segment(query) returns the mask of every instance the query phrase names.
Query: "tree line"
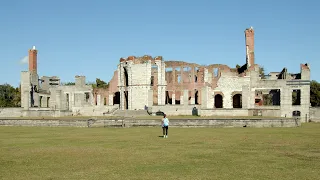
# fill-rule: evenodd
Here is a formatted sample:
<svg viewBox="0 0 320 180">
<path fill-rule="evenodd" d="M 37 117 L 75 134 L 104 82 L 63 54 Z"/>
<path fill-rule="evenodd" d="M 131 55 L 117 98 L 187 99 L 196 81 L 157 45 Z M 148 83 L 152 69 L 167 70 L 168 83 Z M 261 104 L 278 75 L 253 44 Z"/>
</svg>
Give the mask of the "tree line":
<svg viewBox="0 0 320 180">
<path fill-rule="evenodd" d="M 21 105 L 21 98 L 20 87 L 15 88 L 9 84 L 2 84 L 4 85 L 0 85 L 0 107 L 20 107 Z"/>
<path fill-rule="evenodd" d="M 21 105 L 21 94 L 20 87 L 14 87 L 9 84 L 3 84 L 1 85 L 0 86 L 0 107 L 20 107 Z M 310 85 L 310 100 L 311 106 L 316 107 L 320 106 L 320 85 L 317 81 L 313 80 Z M 98 78 L 97 78 L 95 83 L 88 83 L 94 88 L 108 88 L 109 84 L 105 82 Z M 73 81 L 72 83 L 64 83 L 64 85 L 74 85 Z"/>
</svg>

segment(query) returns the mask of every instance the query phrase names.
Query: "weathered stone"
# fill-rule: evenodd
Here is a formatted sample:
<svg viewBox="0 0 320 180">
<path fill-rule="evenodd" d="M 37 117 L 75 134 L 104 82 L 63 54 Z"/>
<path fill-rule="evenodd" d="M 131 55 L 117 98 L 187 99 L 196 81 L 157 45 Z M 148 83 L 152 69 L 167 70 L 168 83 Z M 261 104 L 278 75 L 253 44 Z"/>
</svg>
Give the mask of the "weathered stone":
<svg viewBox="0 0 320 180">
<path fill-rule="evenodd" d="M 254 51 L 254 28 L 247 28 L 245 32 L 246 58 L 244 65 L 233 68 L 220 64 L 202 65 L 180 61 L 164 61 L 162 56 L 153 57 L 149 55 L 139 57 L 131 56 L 121 59 L 112 79 L 106 87 L 93 88 L 91 85 L 87 85 L 85 76 L 75 76 L 75 85 L 62 85 L 59 78 L 55 76 L 50 77 L 42 76 L 40 85 L 37 67 L 37 55 L 38 51 L 34 48 L 29 51 L 29 71 L 21 72 L 21 106 L 25 111 L 20 109 L 15 111 L 14 115 L 21 114 L 21 116 L 41 116 L 46 115 L 50 116 L 71 115 L 75 116 L 80 115 L 96 116 L 111 115 L 117 111 L 123 112 L 143 110 L 147 107 L 154 112 L 161 111 L 169 115 L 192 115 L 192 110 L 196 107 L 200 116 L 272 116 L 291 117 L 298 114 L 302 122 L 306 122 L 310 117 L 310 64 L 300 64 L 300 73 L 290 75 L 285 67 L 279 72 L 273 72 L 266 76 L 260 74 L 260 66 L 255 64 Z M 292 105 L 292 90 L 299 90 L 300 104 Z M 271 100 L 263 95 L 272 95 Z M 272 106 L 265 103 L 272 101 Z M 270 92 L 276 92 L 275 96 Z M 255 92 L 264 92 L 259 94 Z"/>
<path fill-rule="evenodd" d="M 37 120 L 30 120 L 0 119 L 0 126 L 40 126 L 61 127 L 65 126 L 72 127 L 126 127 L 160 127 L 161 123 L 159 119 L 155 120 L 155 119 L 142 120 L 136 119 L 125 119 L 103 120 L 88 119 L 84 120 L 83 119 L 75 120 L 61 120 L 57 119 Z M 170 120 L 170 127 L 254 127 L 258 128 L 275 127 L 297 127 L 301 125 L 300 121 L 293 119 L 260 119 L 255 119 L 196 119 Z"/>
</svg>

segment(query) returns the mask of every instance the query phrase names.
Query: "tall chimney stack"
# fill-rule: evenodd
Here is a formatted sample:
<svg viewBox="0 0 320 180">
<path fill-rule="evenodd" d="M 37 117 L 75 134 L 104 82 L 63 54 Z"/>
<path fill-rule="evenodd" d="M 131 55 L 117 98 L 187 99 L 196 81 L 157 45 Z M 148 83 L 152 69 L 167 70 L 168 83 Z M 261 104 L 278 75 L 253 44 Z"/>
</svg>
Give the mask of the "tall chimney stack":
<svg viewBox="0 0 320 180">
<path fill-rule="evenodd" d="M 37 51 L 34 45 L 33 48 L 29 50 L 29 70 L 30 72 L 34 72 L 37 73 Z"/>
<path fill-rule="evenodd" d="M 246 60 L 247 66 L 248 68 L 253 65 L 255 64 L 254 55 L 254 32 L 253 27 L 252 27 L 245 29 L 245 35 L 246 51 Z"/>
</svg>

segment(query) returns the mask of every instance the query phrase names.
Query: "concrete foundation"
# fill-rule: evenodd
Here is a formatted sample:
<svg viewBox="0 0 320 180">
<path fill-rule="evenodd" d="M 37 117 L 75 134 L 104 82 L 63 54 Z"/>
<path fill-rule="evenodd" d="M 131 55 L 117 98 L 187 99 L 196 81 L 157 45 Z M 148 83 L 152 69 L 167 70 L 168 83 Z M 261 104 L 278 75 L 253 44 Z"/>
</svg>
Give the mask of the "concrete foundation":
<svg viewBox="0 0 320 180">
<path fill-rule="evenodd" d="M 11 120 L 0 119 L 0 126 L 38 126 L 61 127 L 66 127 L 64 126 L 73 127 L 159 127 L 160 125 L 159 119 L 155 120 L 141 120 L 137 119 L 133 120 L 127 119 L 101 120 L 88 119 L 84 120 L 83 119 L 75 120 L 61 120 L 57 119 L 39 120 L 21 120 L 9 119 Z M 249 128 L 251 127 L 256 128 L 279 127 L 298 127 L 301 125 L 300 121 L 293 119 L 232 119 L 187 119 L 185 120 L 170 120 L 170 127 L 233 127 L 245 127 Z"/>
</svg>

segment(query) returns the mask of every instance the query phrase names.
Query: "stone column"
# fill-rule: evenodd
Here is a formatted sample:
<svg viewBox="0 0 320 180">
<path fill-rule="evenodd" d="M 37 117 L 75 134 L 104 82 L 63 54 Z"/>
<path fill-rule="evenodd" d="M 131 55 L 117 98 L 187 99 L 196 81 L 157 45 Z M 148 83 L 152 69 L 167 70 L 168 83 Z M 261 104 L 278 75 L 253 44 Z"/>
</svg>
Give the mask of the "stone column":
<svg viewBox="0 0 320 180">
<path fill-rule="evenodd" d="M 78 93 L 74 93 L 74 107 L 79 107 L 83 104 L 81 104 L 80 94 Z"/>
<path fill-rule="evenodd" d="M 177 67 L 173 66 L 172 67 L 172 84 L 175 85 L 176 81 L 175 82 L 176 77 L 175 68 Z"/>
<path fill-rule="evenodd" d="M 89 103 L 90 105 L 94 105 L 95 103 L 94 102 L 94 98 L 93 93 L 90 93 L 89 91 Z"/>
<path fill-rule="evenodd" d="M 75 104 L 74 100 L 75 101 L 74 97 L 74 93 L 72 92 L 71 91 L 69 96 L 70 100 L 69 106 L 71 110 L 73 106 L 74 108 L 74 102 Z"/>
<path fill-rule="evenodd" d="M 161 93 L 162 91 L 162 97 L 164 98 L 161 99 L 162 103 L 162 105 L 165 105 L 166 95 L 166 86 L 162 86 L 161 89 L 162 89 Z"/>
<path fill-rule="evenodd" d="M 100 99 L 101 106 L 105 106 L 109 104 L 108 103 L 109 97 L 107 96 L 108 97 L 104 96 L 101 95 L 101 101 Z"/>
<path fill-rule="evenodd" d="M 247 100 L 248 98 L 247 108 L 248 108 L 250 109 L 255 107 L 255 89 L 254 89 L 250 87 L 247 88 L 249 88 L 248 91 L 248 96 Z M 244 101 L 244 98 L 243 99 Z"/>
<path fill-rule="evenodd" d="M 121 88 L 120 91 L 120 109 L 123 110 L 125 109 L 125 99 L 124 88 Z"/>
<path fill-rule="evenodd" d="M 41 101 L 41 107 L 47 107 L 47 96 L 42 96 Z"/>
<path fill-rule="evenodd" d="M 173 91 L 172 96 L 172 105 L 175 105 L 175 91 Z"/>
<path fill-rule="evenodd" d="M 195 84 L 195 67 L 193 66 L 191 66 L 191 82 L 194 86 Z"/>
<path fill-rule="evenodd" d="M 67 94 L 65 92 L 64 94 L 61 90 L 60 103 L 60 110 L 66 110 L 67 108 L 67 101 L 66 103 L 67 96 L 66 98 Z"/>
<path fill-rule="evenodd" d="M 189 90 L 185 90 L 183 91 L 184 93 L 183 98 L 184 104 L 186 107 L 189 103 L 188 104 L 189 99 L 188 101 L 189 95 Z"/>
<path fill-rule="evenodd" d="M 193 76 L 195 76 L 194 72 L 195 68 L 194 66 L 191 66 L 191 81 L 192 87 L 190 104 L 195 104 L 195 77 Z"/>
<path fill-rule="evenodd" d="M 132 100 L 132 88 L 131 87 L 127 87 L 128 89 L 128 95 L 127 93 L 128 101 L 128 110 L 133 110 L 132 103 L 133 103 Z"/>
<path fill-rule="evenodd" d="M 101 94 L 97 95 L 97 100 L 96 98 L 97 104 L 97 106 L 101 106 L 101 95 L 99 95 Z"/>
<path fill-rule="evenodd" d="M 162 94 L 161 105 L 165 105 L 166 97 L 166 86 L 167 84 L 165 80 L 165 62 L 163 61 L 161 61 L 161 69 L 162 75 L 161 73 L 162 79 L 161 85 L 162 83 L 161 92 Z"/>
<path fill-rule="evenodd" d="M 202 87 L 201 92 L 202 96 L 201 101 L 201 108 L 206 109 L 207 109 L 208 103 L 208 98 L 209 100 L 208 93 L 208 88 L 209 87 L 206 86 Z"/>
<path fill-rule="evenodd" d="M 153 105 L 153 89 L 149 89 L 151 90 L 148 90 L 148 107 L 154 106 Z"/>
<path fill-rule="evenodd" d="M 22 100 L 24 101 L 20 101 L 23 103 L 23 108 L 26 110 L 28 110 L 31 105 L 31 102 L 29 96 L 30 98 L 30 91 L 26 90 L 23 92 L 23 99 Z"/>
<path fill-rule="evenodd" d="M 154 62 L 157 64 L 158 68 L 158 95 L 157 93 L 158 99 L 158 105 L 165 105 L 166 91 L 165 73 L 165 63 L 161 61 L 157 60 Z"/>
<path fill-rule="evenodd" d="M 211 99 L 211 103 L 209 104 L 208 105 L 209 108 L 214 108 L 215 106 L 215 97 L 214 92 L 210 91 L 212 92 L 207 96 Z M 213 97 L 210 97 L 211 96 Z"/>
<path fill-rule="evenodd" d="M 184 95 L 183 97 L 183 91 L 180 91 L 180 104 L 183 105 L 184 103 L 184 97 L 183 99 Z"/>
<path fill-rule="evenodd" d="M 191 95 L 190 104 L 194 105 L 195 103 L 195 91 L 194 88 L 191 92 Z"/>
<path fill-rule="evenodd" d="M 203 72 L 200 74 L 204 77 L 202 78 L 201 79 L 201 83 L 203 83 L 207 82 L 212 83 L 212 80 L 213 78 L 210 79 L 208 75 L 209 74 L 209 70 L 207 68 L 203 68 Z M 199 81 L 199 78 L 198 79 Z"/>
<path fill-rule="evenodd" d="M 223 108 L 232 109 L 233 107 L 233 100 L 232 96 L 230 92 L 224 92 L 223 101 Z"/>
<path fill-rule="evenodd" d="M 248 106 L 250 98 L 249 97 L 249 86 L 245 85 L 247 86 L 242 86 L 242 108 L 244 109 L 248 109 L 249 106 Z M 254 104 L 254 101 L 253 102 Z"/>
<path fill-rule="evenodd" d="M 21 78 L 20 76 L 21 82 L 21 107 L 23 107 L 25 109 L 29 109 L 30 105 L 31 105 L 30 96 L 30 88 L 31 90 L 30 83 L 31 83 L 30 80 L 30 72 L 28 71 L 22 71 L 21 74 Z"/>
<path fill-rule="evenodd" d="M 184 80 L 183 76 L 184 72 L 183 74 L 183 68 L 185 67 L 181 66 L 180 69 L 180 75 L 181 73 L 180 81 L 181 85 L 180 83 L 181 89 L 182 91 L 183 89 L 183 80 Z"/>
<path fill-rule="evenodd" d="M 310 86 L 304 85 L 306 86 L 302 86 L 301 91 L 301 122 L 308 122 L 310 118 Z"/>
<path fill-rule="evenodd" d="M 292 117 L 292 92 L 291 88 L 285 87 L 280 90 L 280 99 L 281 115 L 283 117 Z"/>
<path fill-rule="evenodd" d="M 202 93 L 201 89 L 198 89 L 198 104 L 201 104 L 202 102 Z M 211 98 L 211 97 L 210 96 L 210 98 Z M 212 105 L 212 107 L 213 107 L 213 106 Z"/>
<path fill-rule="evenodd" d="M 56 95 L 55 100 L 56 104 L 55 102 L 55 108 L 56 110 L 60 110 L 61 108 L 61 90 L 56 90 Z"/>
<path fill-rule="evenodd" d="M 190 104 L 194 105 L 195 103 L 195 91 L 193 90 L 192 89 L 191 94 Z"/>
<path fill-rule="evenodd" d="M 157 90 L 158 95 L 157 93 L 158 99 L 158 105 L 165 105 L 163 104 L 162 103 L 162 99 L 166 97 L 163 97 L 162 90 L 162 86 L 160 85 L 158 85 L 158 92 Z"/>
<path fill-rule="evenodd" d="M 34 107 L 40 107 L 40 102 L 39 93 L 34 92 L 33 94 L 34 102 Z"/>
<path fill-rule="evenodd" d="M 109 100 L 108 98 L 109 102 L 109 106 L 113 106 L 113 94 L 109 94 L 109 98 L 108 96 Z"/>
</svg>

